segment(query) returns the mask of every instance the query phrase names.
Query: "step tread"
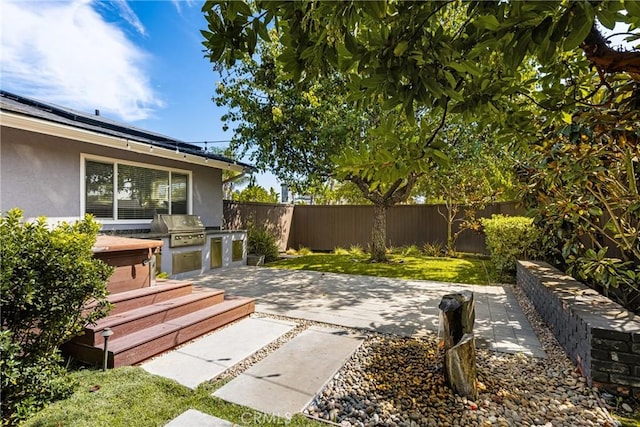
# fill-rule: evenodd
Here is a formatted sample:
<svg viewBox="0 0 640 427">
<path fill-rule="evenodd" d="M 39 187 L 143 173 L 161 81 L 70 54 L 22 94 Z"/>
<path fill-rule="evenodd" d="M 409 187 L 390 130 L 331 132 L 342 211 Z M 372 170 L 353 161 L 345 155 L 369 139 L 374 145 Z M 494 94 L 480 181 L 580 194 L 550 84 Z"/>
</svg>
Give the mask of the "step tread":
<svg viewBox="0 0 640 427">
<path fill-rule="evenodd" d="M 184 281 L 165 279 L 155 285 L 131 290 L 118 293 L 112 293 L 107 296 L 107 300 L 113 304 L 117 304 L 119 302 L 137 298 L 149 295 L 156 293 L 160 293 L 175 289 L 178 289 L 184 287 L 192 286 L 192 282 L 188 281 Z M 92 301 L 87 304 L 86 308 L 90 308 L 96 305 L 96 301 Z"/>
<path fill-rule="evenodd" d="M 199 310 L 194 312 L 148 328 L 116 338 L 109 340 L 109 351 L 115 354 L 121 353 L 144 343 L 189 326 L 250 303 L 254 300 L 253 299 L 244 297 L 233 297 L 207 308 Z M 98 349 L 102 346 L 94 346 Z"/>
<path fill-rule="evenodd" d="M 96 331 L 101 330 L 107 327 L 111 327 L 125 323 L 131 322 L 138 319 L 177 307 L 217 295 L 224 294 L 223 290 L 207 288 L 198 288 L 194 287 L 193 292 L 190 294 L 152 304 L 127 311 L 99 320 L 95 325 L 89 325 L 86 329 L 90 331 Z"/>
</svg>

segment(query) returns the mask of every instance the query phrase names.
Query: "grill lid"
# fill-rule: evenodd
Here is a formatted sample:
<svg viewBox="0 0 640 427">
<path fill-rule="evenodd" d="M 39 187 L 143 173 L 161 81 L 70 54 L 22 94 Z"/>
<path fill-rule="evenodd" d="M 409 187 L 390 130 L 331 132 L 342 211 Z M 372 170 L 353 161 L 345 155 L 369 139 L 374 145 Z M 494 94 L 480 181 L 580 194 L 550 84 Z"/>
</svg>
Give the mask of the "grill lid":
<svg viewBox="0 0 640 427">
<path fill-rule="evenodd" d="M 182 215 L 156 214 L 153 219 L 150 225 L 150 231 L 157 233 L 170 233 L 203 232 L 205 228 L 199 216 L 195 215 Z"/>
</svg>

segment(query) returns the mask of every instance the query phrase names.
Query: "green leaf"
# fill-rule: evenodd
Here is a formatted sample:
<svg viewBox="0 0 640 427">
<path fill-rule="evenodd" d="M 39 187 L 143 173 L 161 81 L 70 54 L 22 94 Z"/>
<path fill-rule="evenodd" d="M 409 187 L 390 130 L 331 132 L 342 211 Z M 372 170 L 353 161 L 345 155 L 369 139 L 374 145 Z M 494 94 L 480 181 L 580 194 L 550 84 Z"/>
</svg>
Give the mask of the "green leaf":
<svg viewBox="0 0 640 427">
<path fill-rule="evenodd" d="M 545 39 L 550 36 L 550 32 L 553 21 L 549 15 L 533 30 L 532 35 L 532 40 L 538 45 L 542 44 Z"/>
<path fill-rule="evenodd" d="M 356 54 L 358 50 L 356 40 L 350 32 L 346 32 L 344 35 L 344 40 L 345 46 L 348 51 L 353 54 Z"/>
<path fill-rule="evenodd" d="M 409 45 L 407 41 L 401 41 L 395 47 L 393 52 L 395 56 L 402 56 L 403 53 L 408 49 Z"/>
<path fill-rule="evenodd" d="M 550 40 L 557 43 L 561 41 L 565 34 L 569 22 L 570 16 L 570 12 L 566 11 L 560 19 L 555 25 L 551 35 Z"/>
<path fill-rule="evenodd" d="M 448 70 L 444 70 L 444 75 L 446 79 L 452 88 L 454 88 L 457 86 L 457 82 L 453 75 Z"/>
<path fill-rule="evenodd" d="M 253 14 L 249 5 L 243 1 L 234 0 L 233 3 L 235 3 L 236 8 L 239 13 L 246 16 L 250 16 Z"/>
<path fill-rule="evenodd" d="M 451 88 L 446 88 L 445 90 L 444 88 L 444 93 L 452 99 L 459 102 L 463 102 L 464 100 L 464 96 L 459 92 Z"/>
<path fill-rule="evenodd" d="M 571 20 L 572 27 L 571 31 L 564 41 L 563 46 L 563 50 L 571 50 L 577 47 L 588 35 L 593 25 L 593 19 L 588 19 L 587 15 L 583 9 L 579 8 L 579 10 Z"/>
<path fill-rule="evenodd" d="M 365 12 L 375 18 L 383 18 L 386 14 L 386 0 L 372 0 L 361 3 L 361 6 Z"/>
<path fill-rule="evenodd" d="M 624 6 L 629 16 L 633 16 L 638 17 L 640 16 L 640 1 L 638 0 L 624 0 Z"/>
<path fill-rule="evenodd" d="M 262 40 L 266 41 L 270 41 L 270 36 L 265 24 L 261 21 L 257 19 L 256 18 L 253 22 L 253 27 L 255 32 L 259 35 Z"/>
<path fill-rule="evenodd" d="M 497 30 L 499 28 L 500 24 L 496 17 L 492 15 L 483 15 L 485 16 L 480 16 L 475 19 L 474 24 L 479 28 L 483 29 L 487 29 L 493 31 Z"/>
<path fill-rule="evenodd" d="M 602 9 L 597 12 L 597 17 L 599 22 L 606 28 L 611 30 L 615 27 L 616 23 L 616 13 L 605 9 Z"/>
</svg>

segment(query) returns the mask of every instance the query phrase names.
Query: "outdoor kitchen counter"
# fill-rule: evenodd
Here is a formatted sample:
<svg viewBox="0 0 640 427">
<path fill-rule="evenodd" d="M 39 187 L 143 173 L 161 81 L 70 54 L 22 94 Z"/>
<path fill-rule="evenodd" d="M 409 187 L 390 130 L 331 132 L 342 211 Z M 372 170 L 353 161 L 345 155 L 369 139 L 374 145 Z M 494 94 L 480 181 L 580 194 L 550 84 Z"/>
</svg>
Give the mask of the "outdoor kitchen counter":
<svg viewBox="0 0 640 427">
<path fill-rule="evenodd" d="M 144 240 L 153 239 L 157 239 L 168 238 L 170 235 L 170 233 L 144 232 L 139 233 L 135 233 L 123 235 L 119 235 L 120 238 L 125 236 L 137 239 L 146 239 Z M 222 230 L 218 229 L 205 229 L 205 235 L 226 234 L 231 234 L 241 232 L 246 232 L 246 230 L 244 229 L 233 230 L 227 229 Z"/>
<path fill-rule="evenodd" d="M 154 254 L 152 262 L 156 273 L 164 273 L 174 279 L 186 279 L 197 274 L 203 274 L 214 268 L 230 267 L 246 265 L 246 230 L 219 229 L 215 227 L 209 227 L 197 232 L 190 233 L 190 235 L 201 235 L 201 239 L 185 239 L 191 244 L 182 244 L 176 245 L 173 239 L 181 233 L 164 232 L 160 230 L 151 231 L 147 229 L 111 231 L 118 234 L 111 234 L 100 237 L 110 238 L 109 243 L 95 244 L 102 247 L 102 251 L 107 247 L 111 250 L 116 250 L 113 246 L 119 241 L 124 244 L 136 242 L 141 243 L 137 250 L 147 255 L 141 258 L 144 262 Z M 115 252 L 95 252 L 97 257 L 102 253 L 102 257 Z"/>
<path fill-rule="evenodd" d="M 153 240 L 119 236 L 107 235 L 98 235 L 97 240 L 93 248 L 93 253 L 113 252 L 117 252 L 135 250 L 157 248 L 161 247 L 164 243 L 160 240 Z"/>
<path fill-rule="evenodd" d="M 150 286 L 152 281 L 151 261 L 153 256 L 164 243 L 160 240 L 152 240 L 110 235 L 98 235 L 96 242 L 93 247 L 94 257 L 115 268 L 108 280 L 107 289 L 111 294 L 119 293 Z"/>
</svg>

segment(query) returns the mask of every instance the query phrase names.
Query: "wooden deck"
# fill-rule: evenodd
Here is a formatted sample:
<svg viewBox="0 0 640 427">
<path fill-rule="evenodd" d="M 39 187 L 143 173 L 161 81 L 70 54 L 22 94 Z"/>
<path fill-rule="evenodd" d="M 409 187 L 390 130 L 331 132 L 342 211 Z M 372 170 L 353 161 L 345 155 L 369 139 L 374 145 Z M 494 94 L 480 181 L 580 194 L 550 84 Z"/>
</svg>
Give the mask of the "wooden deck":
<svg viewBox="0 0 640 427">
<path fill-rule="evenodd" d="M 226 296 L 223 290 L 197 286 L 187 281 L 157 280 L 152 287 L 149 280 L 149 263 L 143 264 L 140 256 L 128 257 L 129 261 L 123 265 L 123 258 L 113 244 L 108 251 L 100 250 L 96 252 L 97 257 L 107 262 L 114 260 L 118 268 L 107 286 L 110 292 L 108 299 L 113 305 L 108 317 L 100 320 L 94 325 L 88 325 L 81 334 L 62 346 L 63 354 L 86 363 L 101 365 L 103 361 L 104 339 L 100 333 L 106 328 L 110 328 L 114 334 L 108 339 L 108 368 L 136 364 L 166 351 L 236 320 L 247 316 L 255 311 L 254 298 Z M 117 238 L 122 250 L 127 256 L 137 250 L 146 254 L 154 246 L 143 240 L 141 248 L 135 249 L 136 242 L 124 242 Z M 87 305 L 87 311 L 95 307 L 95 302 Z M 127 280 L 123 273 L 134 272 Z M 107 251 L 110 256 L 104 256 Z"/>
</svg>

